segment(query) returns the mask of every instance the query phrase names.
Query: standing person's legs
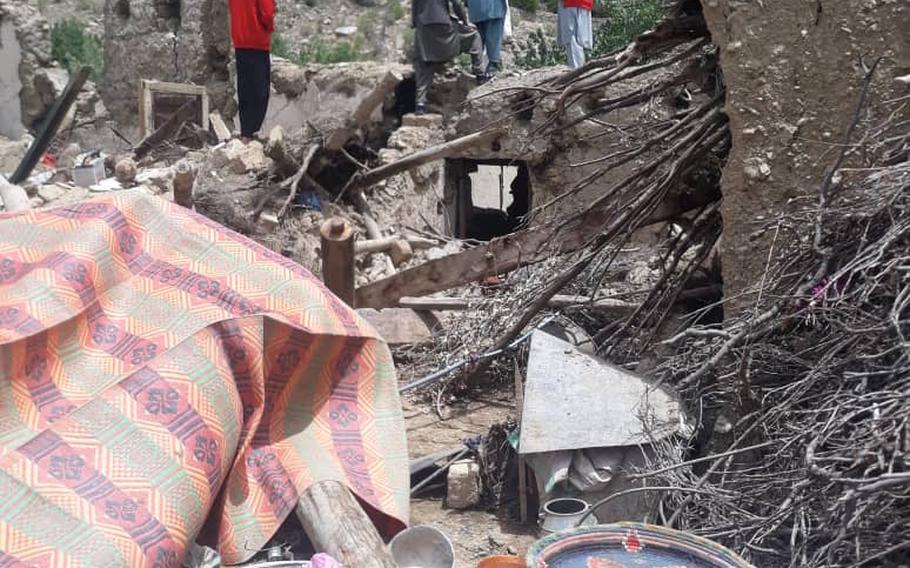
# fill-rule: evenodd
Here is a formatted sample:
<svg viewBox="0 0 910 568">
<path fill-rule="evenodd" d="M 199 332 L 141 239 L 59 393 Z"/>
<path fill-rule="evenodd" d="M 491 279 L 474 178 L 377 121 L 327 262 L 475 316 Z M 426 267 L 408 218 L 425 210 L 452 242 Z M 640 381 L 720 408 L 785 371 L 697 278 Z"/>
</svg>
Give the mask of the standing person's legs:
<svg viewBox="0 0 910 568">
<path fill-rule="evenodd" d="M 585 64 L 585 52 L 583 46 L 578 42 L 577 38 L 572 36 L 569 43 L 566 47 L 569 68 L 575 69 Z"/>
<path fill-rule="evenodd" d="M 500 18 L 483 21 L 483 31 L 482 32 L 483 40 L 489 62 L 487 69 L 488 72 L 494 72 L 500 69 L 501 63 L 501 50 L 503 38 L 504 24 L 504 20 Z"/>
<path fill-rule="evenodd" d="M 484 76 L 486 66 L 484 62 L 483 51 L 483 43 L 480 34 L 478 30 L 459 25 L 459 35 L 460 49 L 461 53 L 466 53 L 471 56 L 472 66 L 472 72 L 479 80 Z"/>
<path fill-rule="evenodd" d="M 241 128 L 241 138 L 251 139 L 261 128 L 266 115 L 270 94 L 270 54 L 266 51 L 242 49 L 237 49 L 235 53 L 237 69 L 237 87 Z"/>
<path fill-rule="evenodd" d="M 414 62 L 415 73 L 416 95 L 416 102 L 417 110 L 425 110 L 427 102 L 429 88 L 432 84 L 436 66 L 432 63 L 424 61 L 416 56 Z"/>
</svg>

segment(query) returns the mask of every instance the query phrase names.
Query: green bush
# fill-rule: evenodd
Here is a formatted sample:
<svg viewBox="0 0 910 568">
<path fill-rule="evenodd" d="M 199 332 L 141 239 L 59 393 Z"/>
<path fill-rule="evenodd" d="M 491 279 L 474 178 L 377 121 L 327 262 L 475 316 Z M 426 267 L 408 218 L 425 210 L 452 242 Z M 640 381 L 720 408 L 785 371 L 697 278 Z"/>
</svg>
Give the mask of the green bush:
<svg viewBox="0 0 910 568">
<path fill-rule="evenodd" d="M 271 51 L 275 56 L 287 59 L 293 59 L 291 49 L 283 35 L 278 32 L 272 34 Z"/>
<path fill-rule="evenodd" d="M 75 20 L 66 20 L 54 25 L 51 30 L 52 58 L 61 65 L 71 72 L 84 66 L 92 67 L 92 77 L 96 80 L 101 75 L 103 68 L 103 44 L 101 38 L 85 33 L 84 25 Z"/>
<path fill-rule="evenodd" d="M 357 42 L 343 42 L 331 44 L 327 44 L 321 41 L 316 41 L 304 46 L 300 51 L 298 58 L 299 64 L 304 65 L 311 63 L 324 64 L 330 64 L 355 61 L 360 60 L 360 51 Z"/>
<path fill-rule="evenodd" d="M 531 69 L 554 66 L 565 63 L 566 58 L 564 50 L 557 45 L 555 38 L 548 36 L 539 27 L 525 40 L 518 40 L 519 48 L 519 54 L 516 58 L 516 63 L 519 68 Z"/>
<path fill-rule="evenodd" d="M 509 6 L 520 9 L 529 12 L 536 13 L 540 7 L 540 0 L 509 0 Z"/>
<path fill-rule="evenodd" d="M 401 0 L 388 0 L 387 13 L 389 22 L 397 22 L 405 17 L 405 11 L 401 3 Z"/>
</svg>

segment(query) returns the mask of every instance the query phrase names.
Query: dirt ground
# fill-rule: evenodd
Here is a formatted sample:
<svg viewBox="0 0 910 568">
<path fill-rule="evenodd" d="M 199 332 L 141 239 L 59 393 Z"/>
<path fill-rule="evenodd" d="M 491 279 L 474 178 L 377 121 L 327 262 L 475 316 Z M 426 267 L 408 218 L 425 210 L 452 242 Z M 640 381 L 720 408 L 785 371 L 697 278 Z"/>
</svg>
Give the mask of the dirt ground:
<svg viewBox="0 0 910 568">
<path fill-rule="evenodd" d="M 475 568 L 480 559 L 490 555 L 503 554 L 524 554 L 535 538 L 535 525 L 523 526 L 516 520 L 510 519 L 507 511 L 460 510 L 446 509 L 442 497 L 414 498 L 411 503 L 411 525 L 432 525 L 443 531 L 452 541 L 455 551 L 455 568 Z M 410 456 L 416 458 L 455 446 L 470 438 L 486 433 L 492 425 L 502 422 L 515 414 L 514 402 L 510 392 L 486 393 L 474 400 L 457 402 L 442 407 L 442 420 L 431 403 L 407 399 L 403 400 Z"/>
</svg>

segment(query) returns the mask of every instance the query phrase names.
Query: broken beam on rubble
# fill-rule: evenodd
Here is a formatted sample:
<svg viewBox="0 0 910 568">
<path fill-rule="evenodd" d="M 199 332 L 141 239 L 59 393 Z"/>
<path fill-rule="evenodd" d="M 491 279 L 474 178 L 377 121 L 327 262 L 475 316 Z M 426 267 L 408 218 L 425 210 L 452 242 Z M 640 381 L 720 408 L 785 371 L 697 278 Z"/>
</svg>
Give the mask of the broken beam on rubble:
<svg viewBox="0 0 910 568">
<path fill-rule="evenodd" d="M 211 128 L 218 142 L 221 143 L 225 142 L 231 139 L 232 135 L 230 130 L 225 123 L 221 115 L 218 111 L 216 111 L 209 114 L 209 120 Z"/>
<path fill-rule="evenodd" d="M 379 308 L 399 305 L 401 298 L 423 296 L 480 280 L 485 277 L 507 273 L 520 267 L 536 263 L 556 255 L 576 251 L 590 242 L 591 236 L 599 233 L 615 205 L 606 200 L 557 225 L 546 225 L 525 230 L 495 239 L 486 244 L 452 255 L 428 262 L 356 289 L 357 306 Z M 674 218 L 684 212 L 704 206 L 717 198 L 715 193 L 706 191 L 690 195 L 678 203 L 665 202 L 633 229 Z"/>
<path fill-rule="evenodd" d="M 432 248 L 438 244 L 438 241 L 422 237 L 388 237 L 358 241 L 355 246 L 355 250 L 356 254 L 364 254 L 380 252 L 385 252 L 391 249 L 396 242 L 401 241 L 405 241 L 414 249 L 425 249 Z"/>
<path fill-rule="evenodd" d="M 363 98 L 358 106 L 345 122 L 343 126 L 330 134 L 325 143 L 325 149 L 338 152 L 352 138 L 363 125 L 367 123 L 376 108 L 382 105 L 388 95 L 393 92 L 396 87 L 403 79 L 401 75 L 389 70 L 382 79 L 367 96 Z"/>
<path fill-rule="evenodd" d="M 467 149 L 476 147 L 499 138 L 503 133 L 503 129 L 495 128 L 468 135 L 434 146 L 425 149 L 392 162 L 367 171 L 356 174 L 352 177 L 339 194 L 339 200 L 347 191 L 367 187 L 396 175 L 410 170 L 430 162 L 443 159 L 463 153 Z"/>
<path fill-rule="evenodd" d="M 29 148 L 16 170 L 9 180 L 14 185 L 20 184 L 26 181 L 37 163 L 50 145 L 73 104 L 74 104 L 84 84 L 92 71 L 91 67 L 86 66 L 78 70 L 75 74 L 71 76 L 69 82 L 60 96 L 55 102 L 48 113 L 35 140 Z"/>
<path fill-rule="evenodd" d="M 137 162 L 159 145 L 176 135 L 184 124 L 193 118 L 196 113 L 194 101 L 189 101 L 182 106 L 172 115 L 168 118 L 163 125 L 147 136 L 138 144 L 134 150 L 134 155 Z"/>
<path fill-rule="evenodd" d="M 556 295 L 548 303 L 548 308 L 563 309 L 584 308 L 589 310 L 608 313 L 618 316 L 628 315 L 638 308 L 638 303 L 608 298 L 592 300 L 589 296 Z M 460 311 L 468 309 L 470 304 L 469 299 L 465 298 L 436 298 L 402 297 L 398 303 L 398 307 L 422 311 Z"/>
<path fill-rule="evenodd" d="M 322 481 L 311 486 L 303 493 L 295 511 L 316 551 L 328 554 L 344 566 L 362 568 L 396 568 L 396 564 L 376 529 L 359 503 L 345 486 L 336 481 Z"/>
<path fill-rule="evenodd" d="M 325 221 L 320 228 L 322 256 L 322 267 L 323 279 L 328 289 L 350 306 L 354 307 L 354 277 L 354 233 L 350 223 L 338 217 L 334 217 Z"/>
<path fill-rule="evenodd" d="M 17 184 L 11 184 L 0 174 L 0 200 L 1 198 L 6 211 L 10 212 L 17 211 L 21 211 L 31 209 L 31 203 L 25 190 Z"/>
</svg>

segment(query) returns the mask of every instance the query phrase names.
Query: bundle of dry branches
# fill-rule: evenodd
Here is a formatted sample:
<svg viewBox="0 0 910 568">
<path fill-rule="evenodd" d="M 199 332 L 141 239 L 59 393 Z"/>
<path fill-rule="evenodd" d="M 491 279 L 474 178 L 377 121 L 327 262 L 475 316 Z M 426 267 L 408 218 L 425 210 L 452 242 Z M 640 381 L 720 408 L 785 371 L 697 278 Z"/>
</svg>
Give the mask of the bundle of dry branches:
<svg viewBox="0 0 910 568">
<path fill-rule="evenodd" d="M 822 185 L 819 210 L 781 219 L 777 226 L 816 227 L 815 238 L 777 240 L 773 255 L 786 261 L 768 273 L 757 293 L 755 309 L 718 329 L 694 328 L 674 339 L 680 350 L 661 369 L 663 376 L 681 388 L 702 419 L 702 438 L 683 445 L 659 444 L 659 458 L 653 468 L 641 475 L 649 485 L 679 488 L 664 495 L 657 507 L 658 521 L 716 538 L 766 566 L 848 566 L 903 565 L 910 550 L 910 266 L 910 162 L 894 163 L 893 143 L 905 143 L 907 132 L 897 135 L 888 126 L 871 129 L 860 144 L 863 154 L 877 159 L 862 170 L 840 170 L 843 154 Z M 700 444 L 718 457 L 700 458 L 696 465 L 679 467 Z M 891 116 L 907 116 L 908 107 L 900 107 Z M 848 140 L 843 149 L 857 147 Z"/>
</svg>

